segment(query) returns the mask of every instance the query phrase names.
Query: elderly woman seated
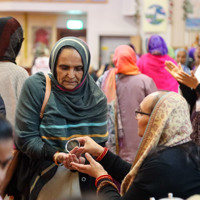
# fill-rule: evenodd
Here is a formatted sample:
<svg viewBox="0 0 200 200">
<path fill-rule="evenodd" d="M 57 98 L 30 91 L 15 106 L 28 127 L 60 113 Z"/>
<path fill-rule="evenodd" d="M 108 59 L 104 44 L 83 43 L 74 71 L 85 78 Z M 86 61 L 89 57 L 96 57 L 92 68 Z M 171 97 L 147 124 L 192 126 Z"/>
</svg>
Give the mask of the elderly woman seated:
<svg viewBox="0 0 200 200">
<path fill-rule="evenodd" d="M 200 150 L 198 146 L 191 141 L 190 135 L 192 130 L 187 103 L 182 96 L 174 92 L 158 91 L 149 95 L 141 102 L 140 107 L 136 112 L 136 118 L 138 121 L 138 134 L 142 139 L 135 159 L 132 165 L 126 162 L 106 149 L 97 144 L 89 137 L 76 138 L 84 148 L 85 155 L 89 163 L 85 165 L 72 162 L 71 164 L 73 168 L 81 172 L 86 173 L 96 178 L 97 194 L 104 199 L 115 200 L 130 200 L 134 199 L 138 200 L 148 200 L 151 196 L 157 199 L 166 197 L 170 191 L 175 196 L 185 199 L 195 194 L 200 194 Z M 112 179 L 113 178 L 122 183 L 121 188 L 121 196 Z M 96 161 L 92 158 L 96 156 Z"/>
</svg>

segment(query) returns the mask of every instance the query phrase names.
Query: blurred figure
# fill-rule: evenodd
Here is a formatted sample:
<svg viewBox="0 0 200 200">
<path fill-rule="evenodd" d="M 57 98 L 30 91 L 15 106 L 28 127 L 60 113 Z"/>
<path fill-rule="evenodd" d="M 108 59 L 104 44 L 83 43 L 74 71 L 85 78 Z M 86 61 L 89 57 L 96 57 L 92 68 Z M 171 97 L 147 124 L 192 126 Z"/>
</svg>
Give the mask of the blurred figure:
<svg viewBox="0 0 200 200">
<path fill-rule="evenodd" d="M 127 44 L 133 49 L 136 55 L 136 60 L 139 60 L 140 56 L 136 53 L 135 46 L 131 43 Z"/>
<path fill-rule="evenodd" d="M 199 46 L 197 47 L 196 48 L 194 54 L 194 64 L 193 69 L 196 74 L 198 67 L 200 71 L 199 65 L 200 67 L 200 46 Z M 198 72 L 198 76 L 197 79 L 198 77 L 200 81 L 200 72 Z"/>
<path fill-rule="evenodd" d="M 92 66 L 90 66 L 89 71 L 89 73 L 94 80 L 96 82 L 98 78 L 97 76 L 97 72 L 94 70 Z"/>
<path fill-rule="evenodd" d="M 38 72 L 43 72 L 44 74 L 48 74 L 50 72 L 49 63 L 49 55 L 50 53 L 48 49 L 46 48 L 42 48 L 44 49 L 38 50 L 41 52 L 37 53 L 38 57 L 37 56 L 34 62 L 34 66 L 33 64 L 31 71 L 31 74 L 34 74 Z"/>
<path fill-rule="evenodd" d="M 189 63 L 188 66 L 191 67 L 189 68 L 193 70 L 194 62 L 194 55 L 196 48 L 195 47 L 191 47 L 188 51 L 189 61 Z"/>
<path fill-rule="evenodd" d="M 115 50 L 113 61 L 116 68 L 111 69 L 105 72 L 103 76 L 98 79 L 97 84 L 102 89 L 105 94 L 107 98 L 108 110 L 108 128 L 109 136 L 107 146 L 112 152 L 117 153 L 121 157 L 127 161 L 132 162 L 135 157 L 136 153 L 140 140 L 140 139 L 137 135 L 137 122 L 134 115 L 135 110 L 139 105 L 142 100 L 149 94 L 157 90 L 156 86 L 152 79 L 145 75 L 140 72 L 136 64 L 136 55 L 134 50 L 130 46 L 126 45 L 119 45 Z"/>
<path fill-rule="evenodd" d="M 188 67 L 188 63 L 189 59 L 187 51 L 183 48 L 178 48 L 180 49 L 176 49 L 175 54 L 175 58 L 177 63 L 180 63 L 183 70 L 185 72 L 188 74 L 192 74 L 190 72 L 190 68 Z"/>
<path fill-rule="evenodd" d="M 138 66 L 142 74 L 143 73 L 152 78 L 156 85 L 159 90 L 167 90 L 171 91 L 178 92 L 178 82 L 172 77 L 170 73 L 165 70 L 165 61 L 168 60 L 173 61 L 176 65 L 176 61 L 174 59 L 167 55 L 168 53 L 168 49 L 166 44 L 164 40 L 161 36 L 157 35 L 154 35 L 150 37 L 148 41 L 148 45 L 147 49 L 148 53 L 141 56 L 137 63 Z"/>
<path fill-rule="evenodd" d="M 113 58 L 114 54 L 115 53 L 111 52 L 109 58 L 109 63 L 105 64 L 104 66 L 104 64 L 100 66 L 100 68 L 97 72 L 97 77 L 100 77 L 103 73 L 104 75 L 104 72 L 110 69 L 115 67 L 113 62 Z"/>
<path fill-rule="evenodd" d="M 0 186 L 5 176 L 7 169 L 12 158 L 13 148 L 13 143 L 12 128 L 11 124 L 2 116 L 0 114 Z"/>
<path fill-rule="evenodd" d="M 23 31 L 21 26 L 17 20 L 15 18 L 11 17 L 3 17 L 5 18 L 0 18 L 0 93 L 4 101 L 6 109 L 7 117 L 7 118 L 14 127 L 15 113 L 16 105 L 19 98 L 20 92 L 23 84 L 28 75 L 27 71 L 21 67 L 17 66 L 15 61 L 18 54 L 21 48 L 21 47 L 23 40 Z"/>
</svg>

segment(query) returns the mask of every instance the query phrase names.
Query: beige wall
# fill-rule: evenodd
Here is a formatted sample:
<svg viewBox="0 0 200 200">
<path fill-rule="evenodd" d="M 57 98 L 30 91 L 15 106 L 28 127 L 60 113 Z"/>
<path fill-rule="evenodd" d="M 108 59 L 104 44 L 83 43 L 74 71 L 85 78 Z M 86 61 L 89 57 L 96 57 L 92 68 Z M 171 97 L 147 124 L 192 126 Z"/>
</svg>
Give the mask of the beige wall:
<svg viewBox="0 0 200 200">
<path fill-rule="evenodd" d="M 170 43 L 174 48 L 185 47 L 190 47 L 194 42 L 196 38 L 196 37 L 200 32 L 200 31 L 198 31 L 186 30 L 185 23 L 185 21 L 183 17 L 184 15 L 184 10 L 182 9 L 184 0 L 176 0 L 178 1 L 174 1 L 173 12 L 173 21 L 171 31 L 171 39 Z"/>
<path fill-rule="evenodd" d="M 13 1 L 12 3 L 7 2 L 1 3 L 0 1 L 0 15 L 2 15 L 6 12 L 16 12 L 11 14 L 16 17 L 22 24 L 27 26 L 27 41 L 23 47 L 23 51 L 28 52 L 26 56 L 21 61 L 30 67 L 32 57 L 31 50 L 31 27 L 35 25 L 50 25 L 53 29 L 53 37 L 52 42 L 56 41 L 56 27 L 65 28 L 66 17 L 65 16 L 67 11 L 72 10 L 79 10 L 84 12 L 87 16 L 86 22 L 87 36 L 87 42 L 91 52 L 91 64 L 96 70 L 99 66 L 100 36 L 118 36 L 116 37 L 125 36 L 140 36 L 143 53 L 145 52 L 145 41 L 152 33 L 143 33 L 141 22 L 142 24 L 143 6 L 143 0 L 139 1 L 141 17 L 140 23 L 137 23 L 133 15 L 132 8 L 136 8 L 135 4 L 130 3 L 135 0 L 109 0 L 107 4 L 73 3 L 29 3 Z M 158 33 L 166 40 L 167 44 L 173 47 L 189 47 L 195 41 L 196 35 L 200 32 L 196 31 L 187 31 L 185 28 L 185 23 L 183 19 L 183 0 L 175 0 L 173 8 L 173 17 L 172 24 L 168 23 L 166 32 L 162 33 Z M 126 6 L 130 4 L 133 6 Z M 23 13 L 29 13 L 26 15 Z"/>
</svg>

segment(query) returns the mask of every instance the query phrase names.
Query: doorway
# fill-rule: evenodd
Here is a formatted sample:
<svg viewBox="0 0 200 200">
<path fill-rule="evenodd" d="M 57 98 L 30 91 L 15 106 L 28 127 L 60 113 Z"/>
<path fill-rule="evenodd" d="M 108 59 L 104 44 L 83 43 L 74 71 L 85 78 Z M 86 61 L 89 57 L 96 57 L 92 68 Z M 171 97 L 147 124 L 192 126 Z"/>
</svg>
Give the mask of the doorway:
<svg viewBox="0 0 200 200">
<path fill-rule="evenodd" d="M 81 39 L 86 42 L 86 29 L 78 30 L 71 30 L 64 28 L 58 28 L 57 31 L 57 40 L 61 39 L 63 37 L 72 36 L 77 37 Z"/>
</svg>

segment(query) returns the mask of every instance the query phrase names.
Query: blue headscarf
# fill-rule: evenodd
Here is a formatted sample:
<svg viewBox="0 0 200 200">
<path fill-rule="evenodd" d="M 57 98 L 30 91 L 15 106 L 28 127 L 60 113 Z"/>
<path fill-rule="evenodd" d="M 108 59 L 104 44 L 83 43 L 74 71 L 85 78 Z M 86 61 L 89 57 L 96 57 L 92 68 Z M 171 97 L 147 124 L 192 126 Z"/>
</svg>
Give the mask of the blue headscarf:
<svg viewBox="0 0 200 200">
<path fill-rule="evenodd" d="M 183 48 L 179 48 L 175 50 L 175 58 L 177 61 L 177 56 L 180 51 L 184 51 L 186 54 L 186 62 L 183 64 L 181 64 L 183 71 L 190 75 L 191 74 L 190 69 L 188 66 L 189 60 L 188 52 Z"/>
</svg>

